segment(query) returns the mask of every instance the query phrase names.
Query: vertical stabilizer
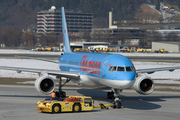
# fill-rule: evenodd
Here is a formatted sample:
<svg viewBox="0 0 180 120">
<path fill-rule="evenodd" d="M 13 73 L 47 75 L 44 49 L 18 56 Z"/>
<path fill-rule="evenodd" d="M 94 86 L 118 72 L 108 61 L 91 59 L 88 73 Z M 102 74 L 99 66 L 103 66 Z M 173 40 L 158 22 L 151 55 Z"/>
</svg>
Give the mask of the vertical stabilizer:
<svg viewBox="0 0 180 120">
<path fill-rule="evenodd" d="M 66 21 L 64 7 L 61 8 L 62 20 L 62 29 L 63 37 L 63 41 L 64 53 L 70 53 L 71 51 L 70 47 L 68 34 Z"/>
</svg>

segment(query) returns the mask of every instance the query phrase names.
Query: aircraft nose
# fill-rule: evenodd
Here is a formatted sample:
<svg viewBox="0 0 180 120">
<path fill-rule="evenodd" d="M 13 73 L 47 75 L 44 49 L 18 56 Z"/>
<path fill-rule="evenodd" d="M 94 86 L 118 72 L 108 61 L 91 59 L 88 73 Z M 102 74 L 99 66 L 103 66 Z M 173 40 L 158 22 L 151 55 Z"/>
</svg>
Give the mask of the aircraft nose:
<svg viewBox="0 0 180 120">
<path fill-rule="evenodd" d="M 135 81 L 136 73 L 135 71 L 130 71 L 132 72 L 121 72 L 117 73 L 119 72 L 116 73 L 116 77 L 113 78 L 115 79 L 104 81 L 105 80 L 101 81 L 101 83 L 113 88 L 124 89 L 126 89 L 132 87 Z"/>
<path fill-rule="evenodd" d="M 126 72 L 124 75 L 123 79 L 127 81 L 131 81 L 135 80 L 136 72 L 132 71 L 133 72 Z"/>
<path fill-rule="evenodd" d="M 121 82 L 121 86 L 120 84 L 121 88 L 129 88 L 132 86 L 133 86 L 134 82 L 135 82 L 136 72 L 132 71 L 134 72 L 127 72 L 125 76 L 124 75 L 124 80 L 123 85 Z"/>
<path fill-rule="evenodd" d="M 119 83 L 116 83 L 116 87 L 117 86 L 122 89 L 130 88 L 132 85 L 133 87 L 133 85 L 135 81 L 136 72 L 134 71 L 130 71 L 132 72 L 125 72 L 122 76 L 122 74 L 118 77 L 120 77 Z"/>
</svg>

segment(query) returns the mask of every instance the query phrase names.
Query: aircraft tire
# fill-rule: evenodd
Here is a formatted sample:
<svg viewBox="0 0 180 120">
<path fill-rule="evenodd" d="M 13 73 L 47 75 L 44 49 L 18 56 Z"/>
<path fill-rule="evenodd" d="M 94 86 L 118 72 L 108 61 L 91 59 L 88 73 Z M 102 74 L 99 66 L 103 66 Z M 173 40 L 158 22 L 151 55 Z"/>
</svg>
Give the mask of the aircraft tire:
<svg viewBox="0 0 180 120">
<path fill-rule="evenodd" d="M 121 102 L 118 100 L 117 99 L 114 103 L 113 109 L 114 108 L 120 109 L 122 106 Z"/>
</svg>

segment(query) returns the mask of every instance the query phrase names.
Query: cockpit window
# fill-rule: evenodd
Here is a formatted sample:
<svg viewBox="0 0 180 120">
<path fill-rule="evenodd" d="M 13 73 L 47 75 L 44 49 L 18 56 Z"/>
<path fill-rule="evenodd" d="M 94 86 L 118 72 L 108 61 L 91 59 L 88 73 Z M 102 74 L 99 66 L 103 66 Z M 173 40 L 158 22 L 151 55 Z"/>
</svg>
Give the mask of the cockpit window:
<svg viewBox="0 0 180 120">
<path fill-rule="evenodd" d="M 117 71 L 125 71 L 125 67 L 121 67 L 119 65 Z"/>
<path fill-rule="evenodd" d="M 109 71 L 112 71 L 113 66 L 110 66 Z"/>
<path fill-rule="evenodd" d="M 112 72 L 117 70 L 117 66 L 112 66 L 109 68 L 109 72 L 110 70 Z"/>
<path fill-rule="evenodd" d="M 130 66 L 132 70 L 132 71 L 136 71 L 134 66 Z"/>
<path fill-rule="evenodd" d="M 134 66 L 123 67 L 121 66 L 111 66 L 109 69 L 109 71 L 113 72 L 114 71 L 120 71 L 124 72 L 135 71 L 135 70 Z"/>
<path fill-rule="evenodd" d="M 112 70 L 112 71 L 116 71 L 117 69 L 117 67 L 115 65 Z"/>
<path fill-rule="evenodd" d="M 127 71 L 132 71 L 131 67 L 126 67 L 126 71 L 129 72 Z"/>
<path fill-rule="evenodd" d="M 126 69 L 127 72 L 131 71 L 135 71 L 135 70 L 134 66 L 130 66 L 126 67 Z"/>
</svg>

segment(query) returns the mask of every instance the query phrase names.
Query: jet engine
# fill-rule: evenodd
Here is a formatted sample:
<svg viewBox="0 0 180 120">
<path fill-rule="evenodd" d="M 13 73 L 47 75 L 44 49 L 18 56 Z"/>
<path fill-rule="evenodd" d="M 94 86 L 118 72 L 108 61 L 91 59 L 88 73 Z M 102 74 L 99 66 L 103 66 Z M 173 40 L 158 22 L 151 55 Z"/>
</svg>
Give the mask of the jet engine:
<svg viewBox="0 0 180 120">
<path fill-rule="evenodd" d="M 154 81 L 152 80 L 153 79 L 145 75 L 140 75 L 142 74 L 138 75 L 138 77 L 137 77 L 135 82 L 133 86 L 136 92 L 138 92 L 140 94 L 147 95 L 152 93 L 154 89 Z"/>
<path fill-rule="evenodd" d="M 40 76 L 40 77 L 36 79 L 35 83 L 35 87 L 38 92 L 45 94 L 50 94 L 54 91 L 55 87 L 55 83 L 53 78 L 47 75 L 42 75 L 44 76 Z"/>
</svg>

